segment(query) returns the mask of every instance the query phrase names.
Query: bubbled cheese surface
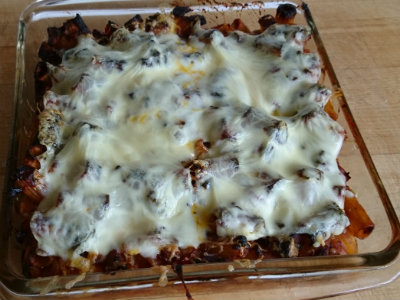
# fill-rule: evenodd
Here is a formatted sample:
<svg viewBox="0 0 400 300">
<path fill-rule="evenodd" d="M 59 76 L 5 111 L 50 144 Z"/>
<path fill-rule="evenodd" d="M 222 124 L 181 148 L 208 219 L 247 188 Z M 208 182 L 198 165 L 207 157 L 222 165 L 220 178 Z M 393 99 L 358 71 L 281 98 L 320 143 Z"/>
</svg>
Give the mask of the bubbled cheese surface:
<svg viewBox="0 0 400 300">
<path fill-rule="evenodd" d="M 205 241 L 210 215 L 216 215 L 216 231 L 221 238 L 242 235 L 252 240 L 267 236 L 284 236 L 296 233 L 309 233 L 321 241 L 341 232 L 349 222 L 343 212 L 343 189 L 347 183 L 336 162 L 344 137 L 343 129 L 322 110 L 330 92 L 317 84 L 321 69 L 318 55 L 303 52 L 303 45 L 310 35 L 308 29 L 299 26 L 273 25 L 263 33 L 253 36 L 238 32 L 225 37 L 219 32 L 197 28 L 187 41 L 171 33 L 157 35 L 139 30 L 130 32 L 123 28 L 115 32 L 111 43 L 106 46 L 99 45 L 89 36 L 81 37 L 78 45 L 64 53 L 61 67 L 52 67 L 53 87 L 44 96 L 45 110 L 41 113 L 39 140 L 49 149 L 40 157 L 42 193 L 46 196 L 31 219 L 31 227 L 42 255 L 56 255 L 71 259 L 86 251 L 104 255 L 113 249 L 122 249 L 154 258 L 161 247 L 172 243 L 181 247 L 196 246 Z"/>
</svg>

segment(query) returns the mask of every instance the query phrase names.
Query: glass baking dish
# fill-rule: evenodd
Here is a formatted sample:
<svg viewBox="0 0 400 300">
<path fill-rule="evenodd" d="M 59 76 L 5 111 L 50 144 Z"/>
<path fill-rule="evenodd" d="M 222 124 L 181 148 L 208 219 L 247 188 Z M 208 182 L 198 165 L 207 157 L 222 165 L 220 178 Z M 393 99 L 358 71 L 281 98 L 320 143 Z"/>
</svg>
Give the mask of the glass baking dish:
<svg viewBox="0 0 400 300">
<path fill-rule="evenodd" d="M 260 261 L 200 264 L 183 266 L 184 281 L 169 267 L 158 267 L 117 272 L 113 274 L 96 273 L 78 276 L 60 276 L 32 279 L 24 277 L 21 265 L 21 252 L 16 236 L 18 218 L 13 206 L 13 196 L 10 191 L 13 184 L 13 176 L 18 166 L 22 165 L 26 152 L 36 133 L 32 124 L 36 110 L 34 98 L 34 70 L 38 59 L 37 52 L 42 41 L 47 39 L 47 26 L 58 26 L 79 13 L 91 29 L 102 29 L 109 19 L 121 24 L 136 14 L 144 16 L 156 13 L 169 13 L 175 5 L 190 6 L 195 12 L 205 16 L 209 27 L 222 23 L 230 23 L 236 18 L 240 18 L 251 28 L 256 28 L 258 18 L 266 14 L 274 15 L 277 7 L 282 1 L 261 2 L 227 1 L 222 2 L 185 0 L 181 1 L 141 0 L 109 1 L 69 0 L 59 1 L 50 0 L 36 2 L 26 8 L 20 18 L 17 47 L 17 60 L 14 105 L 13 134 L 10 143 L 5 187 L 1 203 L 1 221 L 0 296 L 6 299 L 46 299 L 65 298 L 69 299 L 102 297 L 147 299 L 152 298 L 189 298 L 190 294 L 196 299 L 222 296 L 234 293 L 237 299 L 257 298 L 270 299 L 298 299 L 331 296 L 376 286 L 392 281 L 400 271 L 399 251 L 400 247 L 400 224 L 350 111 L 307 5 L 301 2 L 289 2 L 298 5 L 298 14 L 294 23 L 311 26 L 313 38 L 306 46 L 313 52 L 318 52 L 323 63 L 324 74 L 320 82 L 333 91 L 332 102 L 339 116 L 338 121 L 345 129 L 348 136 L 339 158 L 341 165 L 352 175 L 348 185 L 358 194 L 359 200 L 375 223 L 375 230 L 368 238 L 359 242 L 359 254 L 354 255 L 264 260 Z"/>
</svg>

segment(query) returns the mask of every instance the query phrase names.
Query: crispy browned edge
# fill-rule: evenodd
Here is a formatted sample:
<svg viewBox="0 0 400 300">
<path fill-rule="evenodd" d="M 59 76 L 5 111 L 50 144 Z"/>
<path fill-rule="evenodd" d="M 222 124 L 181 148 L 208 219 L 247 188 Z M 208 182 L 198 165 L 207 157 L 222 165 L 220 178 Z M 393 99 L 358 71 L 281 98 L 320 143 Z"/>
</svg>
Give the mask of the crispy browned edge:
<svg viewBox="0 0 400 300">
<path fill-rule="evenodd" d="M 144 257 L 140 254 L 130 254 L 122 249 L 114 249 L 105 256 L 84 252 L 80 256 L 90 261 L 90 268 L 84 272 L 113 272 L 117 270 L 151 267 L 155 265 L 171 265 L 175 266 L 183 264 L 231 261 L 237 259 L 262 259 L 286 257 L 354 254 L 358 252 L 356 238 L 362 239 L 368 236 L 374 228 L 374 224 L 355 197 L 345 197 L 345 211 L 350 220 L 350 226 L 340 235 L 329 238 L 324 245 L 315 248 L 313 238 L 305 234 L 296 234 L 289 237 L 266 237 L 250 242 L 243 236 L 221 239 L 215 234 L 215 216 L 211 216 L 209 222 L 210 231 L 209 240 L 198 247 L 181 248 L 175 245 L 165 245 L 155 259 Z M 62 259 L 56 256 L 41 256 L 36 253 L 37 243 L 30 230 L 29 222 L 33 213 L 43 198 L 37 186 L 36 172 L 40 167 L 40 163 L 35 157 L 45 152 L 47 148 L 36 139 L 28 151 L 23 165 L 19 169 L 16 175 L 15 187 L 16 195 L 15 206 L 22 220 L 22 226 L 18 229 L 17 240 L 24 249 L 22 258 L 24 274 L 29 277 L 76 274 L 82 273 L 81 269 L 71 266 L 71 262 Z M 91 35 L 100 44 L 109 44 L 112 34 L 121 26 L 110 20 L 106 25 L 104 31 L 90 30 L 78 14 L 74 19 L 69 20 L 60 27 L 48 27 L 48 40 L 42 43 L 38 54 L 41 59 L 35 69 L 35 95 L 39 114 L 43 107 L 43 94 L 52 87 L 52 80 L 49 74 L 47 64 L 60 65 L 63 51 L 76 46 L 80 35 Z M 279 6 L 275 17 L 268 15 L 262 16 L 259 20 L 260 29 L 252 31 L 239 19 L 235 19 L 231 24 L 221 24 L 213 28 L 227 35 L 237 30 L 250 34 L 258 34 L 273 24 L 294 24 L 296 7 L 287 4 Z M 193 26 L 197 21 L 203 25 L 207 22 L 202 15 L 188 15 L 191 9 L 188 7 L 176 6 L 172 14 L 176 26 L 175 31 L 183 39 L 188 38 L 192 32 Z M 160 19 L 158 13 L 144 19 L 139 15 L 134 16 L 122 26 L 131 31 L 140 28 L 160 34 L 170 29 L 168 23 Z M 195 146 L 198 155 L 207 150 L 207 144 L 200 139 Z M 324 109 L 336 121 L 337 115 L 330 100 Z M 349 179 L 348 174 L 341 168 L 342 172 Z"/>
</svg>

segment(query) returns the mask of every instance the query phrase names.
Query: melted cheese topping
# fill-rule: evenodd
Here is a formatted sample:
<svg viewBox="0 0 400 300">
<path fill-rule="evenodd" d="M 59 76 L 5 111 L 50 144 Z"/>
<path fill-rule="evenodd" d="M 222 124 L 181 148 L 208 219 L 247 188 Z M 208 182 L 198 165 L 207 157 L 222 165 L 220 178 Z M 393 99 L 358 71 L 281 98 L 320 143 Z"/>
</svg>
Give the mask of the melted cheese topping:
<svg viewBox="0 0 400 300">
<path fill-rule="evenodd" d="M 303 52 L 303 45 L 310 35 L 309 29 L 300 26 L 274 25 L 261 34 L 253 36 L 236 32 L 225 38 L 220 32 L 197 28 L 187 42 L 171 33 L 157 35 L 139 30 L 130 32 L 123 28 L 115 32 L 111 43 L 106 46 L 99 45 L 89 36 L 81 38 L 78 46 L 65 52 L 61 67 L 52 67 L 53 88 L 44 95 L 45 110 L 41 113 L 39 139 L 48 149 L 40 158 L 44 199 L 32 218 L 31 227 L 41 253 L 71 259 L 86 251 L 104 255 L 113 249 L 123 249 L 154 258 L 162 247 L 171 243 L 181 247 L 196 246 L 205 241 L 210 215 L 217 216 L 217 233 L 220 237 L 244 235 L 251 241 L 266 236 L 285 236 L 295 233 L 312 234 L 317 242 L 322 242 L 332 234 L 340 234 L 349 223 L 343 211 L 343 189 L 347 183 L 336 162 L 344 137 L 343 129 L 322 110 L 331 92 L 317 84 L 321 70 L 318 55 Z"/>
</svg>

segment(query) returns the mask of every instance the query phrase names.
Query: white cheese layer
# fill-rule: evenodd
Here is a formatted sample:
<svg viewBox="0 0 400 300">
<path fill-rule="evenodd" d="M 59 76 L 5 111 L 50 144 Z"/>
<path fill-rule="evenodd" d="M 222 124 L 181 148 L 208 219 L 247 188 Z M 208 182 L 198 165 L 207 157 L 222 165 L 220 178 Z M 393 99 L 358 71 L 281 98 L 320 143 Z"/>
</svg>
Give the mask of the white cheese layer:
<svg viewBox="0 0 400 300">
<path fill-rule="evenodd" d="M 262 237 L 309 233 L 321 242 L 333 234 L 340 234 L 349 223 L 343 211 L 343 190 L 346 184 L 345 178 L 338 168 L 336 160 L 343 141 L 343 129 L 322 110 L 331 92 L 317 84 L 321 70 L 317 55 L 303 52 L 303 45 L 310 35 L 308 29 L 299 26 L 273 25 L 262 34 L 253 36 L 238 32 L 225 37 L 217 31 L 198 29 L 186 42 L 174 34 L 156 35 L 138 30 L 130 32 L 123 28 L 116 31 L 109 46 L 98 45 L 91 37 L 82 37 L 78 46 L 65 52 L 61 67 L 52 67 L 53 88 L 44 95 L 45 110 L 41 114 L 39 139 L 48 149 L 40 158 L 44 198 L 31 221 L 31 227 L 42 255 L 56 255 L 71 259 L 86 251 L 105 255 L 113 249 L 122 249 L 154 258 L 163 245 L 176 244 L 181 247 L 197 246 L 206 240 L 208 218 L 213 214 L 217 217 L 217 233 L 220 237 L 243 235 L 251 241 Z M 199 140 L 204 150 L 198 150 Z"/>
</svg>

